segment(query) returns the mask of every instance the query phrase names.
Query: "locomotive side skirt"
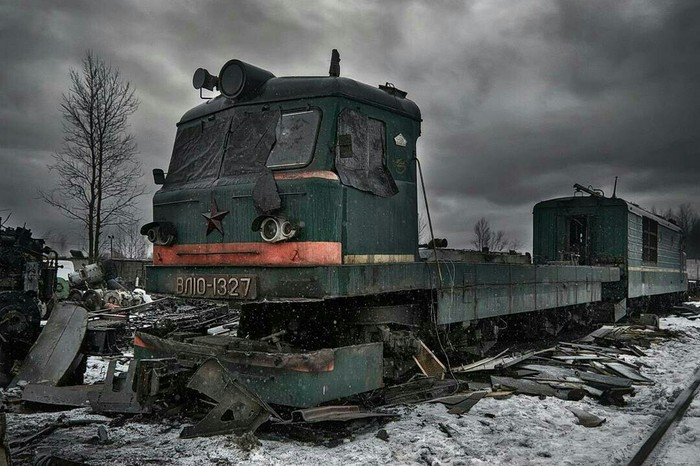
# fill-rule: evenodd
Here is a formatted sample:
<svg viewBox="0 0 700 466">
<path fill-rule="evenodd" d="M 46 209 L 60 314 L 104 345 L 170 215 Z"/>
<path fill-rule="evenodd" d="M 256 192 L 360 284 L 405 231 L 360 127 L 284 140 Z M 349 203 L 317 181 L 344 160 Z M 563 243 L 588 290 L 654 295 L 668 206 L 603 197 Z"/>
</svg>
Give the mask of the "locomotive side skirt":
<svg viewBox="0 0 700 466">
<path fill-rule="evenodd" d="M 434 262 L 406 263 L 317 267 L 285 267 L 263 269 L 252 267 L 203 267 L 193 268 L 157 266 L 147 268 L 149 283 L 167 293 L 183 296 L 198 296 L 182 288 L 183 277 L 194 277 L 195 285 L 198 278 L 203 283 L 214 283 L 226 274 L 241 277 L 255 277 L 257 296 L 246 296 L 253 301 L 257 297 L 282 301 L 290 299 L 330 299 L 342 297 L 356 297 L 411 290 L 436 290 L 438 301 L 438 324 L 446 324 L 601 301 L 601 284 L 620 280 L 619 268 L 611 267 L 499 264 L 475 264 L 448 262 L 440 262 L 442 284 Z M 207 287 L 203 284 L 201 296 L 209 296 Z"/>
<path fill-rule="evenodd" d="M 383 387 L 383 343 L 371 343 L 298 353 L 222 350 L 220 346 L 207 346 L 207 337 L 203 337 L 193 343 L 184 343 L 160 338 L 144 333 L 137 333 L 134 342 L 135 358 L 140 359 L 177 356 L 203 361 L 213 356 L 225 367 L 235 375 L 237 380 L 269 403 L 302 408 L 310 407 L 338 398 L 377 389 Z"/>
<path fill-rule="evenodd" d="M 619 269 L 615 267 L 564 266 L 548 265 L 542 266 L 499 264 L 472 264 L 468 265 L 456 264 L 441 264 L 444 285 L 438 289 L 438 309 L 437 318 L 438 324 L 447 324 L 535 311 L 596 302 L 601 300 L 602 283 L 619 281 L 620 276 Z"/>
</svg>

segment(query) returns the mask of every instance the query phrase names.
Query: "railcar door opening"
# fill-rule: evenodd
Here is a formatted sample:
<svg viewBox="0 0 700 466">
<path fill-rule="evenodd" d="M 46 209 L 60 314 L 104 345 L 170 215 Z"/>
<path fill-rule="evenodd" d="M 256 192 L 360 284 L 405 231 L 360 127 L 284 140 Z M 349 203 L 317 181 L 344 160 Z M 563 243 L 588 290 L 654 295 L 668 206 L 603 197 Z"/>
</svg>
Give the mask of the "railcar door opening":
<svg viewBox="0 0 700 466">
<path fill-rule="evenodd" d="M 569 220 L 569 240 L 568 249 L 572 262 L 583 265 L 590 265 L 590 226 L 588 216 L 580 216 L 572 216 Z"/>
</svg>

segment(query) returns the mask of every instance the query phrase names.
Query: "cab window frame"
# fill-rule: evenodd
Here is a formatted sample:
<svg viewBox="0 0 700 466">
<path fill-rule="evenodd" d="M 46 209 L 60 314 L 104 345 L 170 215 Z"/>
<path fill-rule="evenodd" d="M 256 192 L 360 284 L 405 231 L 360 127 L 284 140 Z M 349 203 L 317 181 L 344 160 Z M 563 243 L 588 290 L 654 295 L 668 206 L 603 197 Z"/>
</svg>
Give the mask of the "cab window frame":
<svg viewBox="0 0 700 466">
<path fill-rule="evenodd" d="M 321 131 L 323 119 L 323 112 L 321 108 L 316 106 L 308 106 L 308 107 L 288 109 L 280 108 L 281 114 L 280 120 L 277 126 L 281 126 L 283 120 L 286 115 L 290 115 L 308 113 L 313 113 L 317 115 L 318 119 L 317 123 L 315 127 L 313 141 L 310 148 L 307 161 L 282 164 L 269 165 L 269 158 L 274 153 L 276 146 L 272 149 L 265 164 L 268 169 L 275 171 L 279 171 L 291 169 L 297 169 L 306 167 L 313 163 L 316 157 L 316 152 L 318 141 Z"/>
</svg>

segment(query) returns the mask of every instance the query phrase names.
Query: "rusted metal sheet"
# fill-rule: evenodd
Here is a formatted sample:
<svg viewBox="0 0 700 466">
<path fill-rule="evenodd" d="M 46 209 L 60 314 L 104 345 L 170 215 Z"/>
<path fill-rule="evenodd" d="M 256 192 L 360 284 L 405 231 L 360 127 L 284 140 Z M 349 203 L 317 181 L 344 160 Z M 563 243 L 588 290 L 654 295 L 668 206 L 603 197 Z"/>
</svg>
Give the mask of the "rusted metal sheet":
<svg viewBox="0 0 700 466">
<path fill-rule="evenodd" d="M 420 344 L 418 354 L 412 357 L 423 374 L 430 377 L 434 377 L 438 380 L 444 379 L 446 368 L 438 358 L 434 354 L 423 342 L 419 340 Z"/>
<path fill-rule="evenodd" d="M 278 353 L 254 351 L 240 351 L 206 345 L 193 345 L 160 338 L 144 333 L 137 333 L 133 345 L 143 348 L 147 348 L 151 353 L 164 356 L 168 354 L 173 355 L 177 354 L 188 355 L 201 358 L 203 355 L 220 357 L 228 363 L 238 365 L 246 365 L 257 367 L 278 368 L 298 372 L 326 372 L 334 370 L 334 349 L 324 349 L 302 353 Z M 211 341 L 217 337 L 208 337 Z"/>
<path fill-rule="evenodd" d="M 543 350 L 533 351 L 507 356 L 503 356 L 509 351 L 506 350 L 493 357 L 486 358 L 479 361 L 452 369 L 455 372 L 460 372 L 465 373 L 469 372 L 490 371 L 504 369 L 520 363 L 536 355 L 544 353 L 550 352 L 555 348 L 549 348 Z"/>
<path fill-rule="evenodd" d="M 136 391 L 133 390 L 137 363 L 136 361 L 131 361 L 125 378 L 120 378 L 116 377 L 116 359 L 109 362 L 106 378 L 101 391 L 89 394 L 89 399 L 90 405 L 95 412 L 122 413 L 151 413 L 151 408 L 148 404 L 139 402 Z"/>
<path fill-rule="evenodd" d="M 609 369 L 614 372 L 626 378 L 631 380 L 635 383 L 640 384 L 646 384 L 650 385 L 654 384 L 654 381 L 648 378 L 641 375 L 638 371 L 618 362 L 604 362 L 603 364 Z"/>
<path fill-rule="evenodd" d="M 102 385 L 82 385 L 57 387 L 41 384 L 29 384 L 22 389 L 22 401 L 36 403 L 58 406 L 81 407 L 86 407 L 90 406 L 89 399 L 92 393 L 97 393 L 103 389 Z"/>
<path fill-rule="evenodd" d="M 448 412 L 451 414 L 455 414 L 460 415 L 466 413 L 482 398 L 487 395 L 488 391 L 475 391 L 473 392 L 465 393 L 438 398 L 429 401 L 429 403 L 440 403 L 449 407 Z"/>
<path fill-rule="evenodd" d="M 303 410 L 296 410 L 292 412 L 292 422 L 306 422 L 311 423 L 331 421 L 337 421 L 341 422 L 366 418 L 389 417 L 396 417 L 399 415 L 392 413 L 381 413 L 365 411 L 361 410 L 359 406 L 325 406 L 305 409 Z"/>
<path fill-rule="evenodd" d="M 556 389 L 544 384 L 532 380 L 522 379 L 518 379 L 507 377 L 501 377 L 491 376 L 491 381 L 494 386 L 498 385 L 502 387 L 507 387 L 515 390 L 516 393 L 540 396 L 554 396 L 561 399 L 568 400 L 581 400 L 586 394 L 584 390 L 572 389 Z"/>
<path fill-rule="evenodd" d="M 229 350 L 221 346 L 196 345 L 168 340 L 137 332 L 134 342 L 136 358 L 175 357 L 180 361 L 187 361 L 191 364 L 203 362 L 211 357 L 216 357 L 224 367 L 232 373 L 238 381 L 269 403 L 302 408 L 312 407 L 328 401 L 377 389 L 383 387 L 383 343 L 373 343 L 304 352 L 273 352 Z M 210 335 L 208 339 L 218 338 Z"/>
<path fill-rule="evenodd" d="M 23 381 L 30 383 L 43 383 L 56 386 L 61 384 L 73 374 L 69 373 L 74 369 L 74 362 L 79 355 L 87 327 L 87 311 L 82 307 L 71 304 L 61 304 L 54 309 L 45 327 L 25 359 L 19 372 L 13 380 L 10 386 L 15 386 L 18 382 Z"/>
<path fill-rule="evenodd" d="M 265 402 L 236 380 L 234 376 L 221 365 L 218 360 L 213 358 L 208 360 L 198 368 L 186 386 L 200 393 L 217 402 L 217 404 L 200 422 L 193 426 L 186 426 L 182 431 L 180 437 L 187 438 L 233 433 L 240 436 L 245 433 L 254 431 L 271 417 L 280 418 Z"/>
</svg>

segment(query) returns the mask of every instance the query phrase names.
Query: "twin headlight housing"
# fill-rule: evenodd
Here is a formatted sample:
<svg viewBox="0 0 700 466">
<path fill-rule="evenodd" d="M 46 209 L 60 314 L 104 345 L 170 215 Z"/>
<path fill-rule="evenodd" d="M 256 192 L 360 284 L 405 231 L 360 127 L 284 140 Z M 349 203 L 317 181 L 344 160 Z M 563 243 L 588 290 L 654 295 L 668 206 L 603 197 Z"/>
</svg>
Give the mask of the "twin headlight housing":
<svg viewBox="0 0 700 466">
<path fill-rule="evenodd" d="M 262 216 L 255 219 L 252 225 L 252 231 L 258 231 L 265 242 L 274 243 L 285 241 L 294 237 L 302 225 L 294 223 L 284 217 L 270 216 Z"/>
<path fill-rule="evenodd" d="M 176 233 L 176 229 L 173 223 L 169 222 L 151 222 L 141 227 L 140 232 L 141 234 L 146 236 L 148 240 L 155 245 L 169 246 L 174 244 L 177 235 Z"/>
</svg>

